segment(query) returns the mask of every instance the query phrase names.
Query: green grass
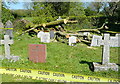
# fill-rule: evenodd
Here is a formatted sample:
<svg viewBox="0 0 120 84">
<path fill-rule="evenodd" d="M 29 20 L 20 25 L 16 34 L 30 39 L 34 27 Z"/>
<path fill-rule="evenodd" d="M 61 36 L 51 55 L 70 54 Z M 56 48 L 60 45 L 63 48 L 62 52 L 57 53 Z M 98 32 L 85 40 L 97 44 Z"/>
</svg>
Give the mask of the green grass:
<svg viewBox="0 0 120 84">
<path fill-rule="evenodd" d="M 76 46 L 72 47 L 62 43 L 56 42 L 46 43 L 47 47 L 47 56 L 46 63 L 34 63 L 28 60 L 28 45 L 31 44 L 42 44 L 38 38 L 36 37 L 31 37 L 26 34 L 22 36 L 20 36 L 14 37 L 14 43 L 15 44 L 11 45 L 11 54 L 14 54 L 16 56 L 20 56 L 20 60 L 14 63 L 8 62 L 7 60 L 3 60 L 2 63 L 2 67 L 12 67 L 19 68 L 36 69 L 52 71 L 61 72 L 77 74 L 88 75 L 103 77 L 110 78 L 118 78 L 118 73 L 120 72 L 111 71 L 111 70 L 104 72 L 92 72 L 89 68 L 89 64 L 93 62 L 101 62 L 102 54 L 102 48 L 100 47 L 90 47 L 82 43 L 78 43 Z M 111 51 L 110 54 L 111 55 L 110 60 L 111 63 L 117 63 L 118 65 L 118 49 L 120 49 L 120 48 L 110 48 Z M 3 75 L 3 81 L 7 81 L 6 78 L 5 80 Z M 3 47 L 5 46 L 0 46 Z M 9 75 L 8 78 L 10 77 Z M 25 81 L 27 80 L 22 80 Z"/>
</svg>

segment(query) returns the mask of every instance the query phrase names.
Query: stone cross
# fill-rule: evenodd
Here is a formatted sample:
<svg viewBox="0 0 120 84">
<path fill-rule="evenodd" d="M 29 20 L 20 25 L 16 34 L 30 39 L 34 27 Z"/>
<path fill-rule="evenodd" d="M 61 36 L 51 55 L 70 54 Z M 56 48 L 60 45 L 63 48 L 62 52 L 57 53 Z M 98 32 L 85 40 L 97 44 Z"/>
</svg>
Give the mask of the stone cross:
<svg viewBox="0 0 120 84">
<path fill-rule="evenodd" d="M 99 45 L 103 45 L 103 52 L 102 63 L 101 64 L 99 63 L 93 63 L 94 69 L 94 71 L 102 71 L 111 69 L 115 71 L 118 71 L 118 65 L 117 65 L 114 63 L 110 63 L 110 48 L 111 44 L 110 35 L 108 34 L 104 34 L 104 40 L 97 40 L 99 41 L 98 44 Z"/>
<path fill-rule="evenodd" d="M 104 40 L 101 40 L 100 45 L 103 45 L 103 55 L 102 64 L 106 64 L 106 66 L 109 62 L 110 54 L 110 35 L 108 34 L 104 34 Z"/>
<path fill-rule="evenodd" d="M 4 35 L 4 40 L 1 40 L 1 44 L 4 44 L 5 50 L 5 57 L 8 59 L 10 59 L 10 45 L 8 44 L 13 44 L 13 40 L 11 40 L 9 39 L 9 35 Z"/>
<path fill-rule="evenodd" d="M 13 37 L 13 29 L 6 29 L 6 33 L 5 34 L 10 36 L 10 39 L 14 38 Z M 13 28 L 13 25 L 11 21 L 9 19 L 6 23 L 5 28 Z"/>
<path fill-rule="evenodd" d="M 4 40 L 0 40 L 0 44 L 4 44 L 5 50 L 5 58 L 9 59 L 13 59 L 11 61 L 17 62 L 15 61 L 19 60 L 19 56 L 11 56 L 10 53 L 10 44 L 13 44 L 13 40 L 10 40 L 9 35 L 4 35 Z M 3 57 L 2 59 L 4 59 Z"/>
</svg>

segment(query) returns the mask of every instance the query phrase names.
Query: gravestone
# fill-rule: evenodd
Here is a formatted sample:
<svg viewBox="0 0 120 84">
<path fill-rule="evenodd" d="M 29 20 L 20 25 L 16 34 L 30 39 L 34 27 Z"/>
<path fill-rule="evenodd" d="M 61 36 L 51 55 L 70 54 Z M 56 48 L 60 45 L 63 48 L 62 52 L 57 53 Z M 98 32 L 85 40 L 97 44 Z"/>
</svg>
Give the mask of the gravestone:
<svg viewBox="0 0 120 84">
<path fill-rule="evenodd" d="M 94 70 L 95 71 L 105 71 L 110 69 L 116 71 L 118 71 L 118 65 L 114 64 L 116 63 L 112 63 L 108 62 L 110 61 L 110 51 L 111 41 L 110 43 L 111 39 L 110 41 L 110 35 L 108 34 L 104 34 L 104 40 L 97 40 L 99 41 L 98 44 L 99 45 L 103 45 L 103 50 L 102 63 L 97 63 L 93 62 Z"/>
<path fill-rule="evenodd" d="M 75 36 L 71 36 L 70 38 L 69 36 L 69 46 L 75 46 L 76 42 L 76 37 Z"/>
<path fill-rule="evenodd" d="M 41 31 L 39 33 L 38 31 L 37 37 L 40 38 L 41 38 L 44 33 L 45 32 Z"/>
<path fill-rule="evenodd" d="M 44 44 L 29 44 L 29 60 L 35 63 L 45 63 L 46 61 L 46 54 L 47 56 L 46 51 L 46 45 Z"/>
<path fill-rule="evenodd" d="M 50 39 L 54 39 L 54 30 L 51 30 L 50 33 Z"/>
<path fill-rule="evenodd" d="M 5 53 L 5 58 L 10 59 L 12 60 L 10 61 L 14 61 L 14 62 L 20 59 L 19 58 L 18 56 L 11 56 L 10 53 L 10 44 L 13 44 L 13 40 L 10 40 L 9 35 L 4 35 L 4 40 L 2 40 L 1 39 L 0 44 L 4 44 Z M 4 58 L 4 57 L 2 58 L 3 60 Z"/>
<path fill-rule="evenodd" d="M 100 46 L 99 43 L 101 39 L 102 41 L 102 36 L 93 35 L 92 39 L 91 46 Z"/>
<path fill-rule="evenodd" d="M 9 35 L 10 39 L 14 38 L 13 37 L 13 28 L 12 30 L 13 26 L 13 25 L 11 21 L 9 19 L 6 23 L 5 28 L 9 28 L 7 29 L 6 30 L 5 35 Z"/>
<path fill-rule="evenodd" d="M 0 31 L 3 31 L 4 26 L 2 22 L 0 22 Z"/>
<path fill-rule="evenodd" d="M 41 42 L 48 43 L 50 42 L 50 36 L 49 32 L 44 32 L 41 37 Z"/>
</svg>

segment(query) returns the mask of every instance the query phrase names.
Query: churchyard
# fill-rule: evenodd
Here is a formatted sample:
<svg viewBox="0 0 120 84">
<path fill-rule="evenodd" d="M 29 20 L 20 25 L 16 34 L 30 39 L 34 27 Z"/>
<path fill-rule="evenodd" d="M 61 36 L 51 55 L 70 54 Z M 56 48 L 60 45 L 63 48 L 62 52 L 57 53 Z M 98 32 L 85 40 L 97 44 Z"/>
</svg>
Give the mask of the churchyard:
<svg viewBox="0 0 120 84">
<path fill-rule="evenodd" d="M 2 67 L 7 67 L 24 68 L 36 69 L 52 71 L 62 72 L 78 74 L 89 75 L 97 76 L 101 77 L 114 78 L 118 78 L 118 72 L 110 70 L 106 71 L 96 72 L 91 71 L 89 67 L 91 67 L 92 62 L 101 62 L 102 56 L 102 47 L 91 47 L 83 43 L 79 43 L 75 46 L 69 46 L 65 44 L 58 42 L 42 43 L 39 41 L 41 40 L 36 37 L 32 37 L 27 34 L 26 34 L 22 36 L 16 36 L 15 32 L 14 35 L 14 44 L 11 45 L 11 55 L 16 55 L 20 57 L 20 60 L 15 62 L 10 62 L 6 59 L 2 60 Z M 28 45 L 30 44 L 46 44 L 47 48 L 47 54 L 46 63 L 34 63 L 28 60 Z M 110 62 L 118 64 L 118 49 L 120 48 L 110 48 Z M 4 51 L 4 47 L 3 45 L 1 46 L 3 50 L 2 54 Z"/>
<path fill-rule="evenodd" d="M 82 7 L 81 3 L 59 3 L 59 8 L 61 9 L 57 10 L 58 6 L 56 3 L 38 3 L 37 4 L 44 7 L 40 9 L 36 9 L 40 7 L 32 7 L 34 8 L 30 10 L 20 10 L 22 11 L 19 15 L 16 10 L 12 11 L 3 7 L 2 6 L 3 11 L 8 11 L 8 14 L 11 14 L 11 17 L 8 17 L 3 14 L 2 13 L 3 17 L 0 21 L 0 67 L 15 68 L 20 68 L 20 73 L 21 72 L 28 73 L 30 72 L 26 70 L 21 71 L 23 69 L 43 70 L 57 72 L 61 72 L 73 74 L 79 74 L 81 75 L 92 76 L 117 79 L 119 78 L 120 70 L 119 72 L 120 66 L 119 60 L 120 42 L 120 22 L 118 16 L 119 14 L 117 9 L 115 10 L 116 16 L 109 14 L 108 17 L 103 10 L 99 13 L 95 10 L 90 9 Z M 39 80 L 21 77 L 16 77 L 12 75 L 8 74 L 2 74 L 2 82 L 46 82 L 46 80 Z M 69 5 L 72 4 L 71 6 L 67 8 L 66 5 Z M 32 6 L 37 6 L 34 2 Z M 93 81 L 94 79 L 91 78 L 89 79 Z M 55 77 L 57 75 L 51 74 Z M 48 4 L 51 6 L 52 7 L 48 7 Z M 34 74 L 31 71 L 30 74 Z M 80 8 L 81 9 L 77 9 L 77 7 Z M 81 12 L 76 12 L 79 10 Z M 32 10 L 35 8 L 35 10 L 36 11 Z M 39 75 L 39 72 L 36 74 Z M 59 11 L 64 11 L 62 12 Z M 5 69 L 8 70 L 10 69 Z"/>
</svg>

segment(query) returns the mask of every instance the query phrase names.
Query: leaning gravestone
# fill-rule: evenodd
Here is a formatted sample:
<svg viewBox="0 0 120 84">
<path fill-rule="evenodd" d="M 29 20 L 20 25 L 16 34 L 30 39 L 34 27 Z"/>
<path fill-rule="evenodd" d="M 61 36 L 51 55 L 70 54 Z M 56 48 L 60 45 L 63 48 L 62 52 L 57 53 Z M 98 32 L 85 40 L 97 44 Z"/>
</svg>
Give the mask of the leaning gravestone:
<svg viewBox="0 0 120 84">
<path fill-rule="evenodd" d="M 45 63 L 46 61 L 46 54 L 47 56 L 46 51 L 46 45 L 44 44 L 29 44 L 29 60 L 36 63 Z"/>
<path fill-rule="evenodd" d="M 0 22 L 0 31 L 3 31 L 4 26 L 2 22 Z"/>
<path fill-rule="evenodd" d="M 6 59 L 11 59 L 11 61 L 15 61 L 14 62 L 20 59 L 19 58 L 18 56 L 11 56 L 10 53 L 10 44 L 13 44 L 13 40 L 10 40 L 9 35 L 4 35 L 4 40 L 2 40 L 1 39 L 0 44 L 4 44 L 5 53 L 5 57 L 4 57 L 1 59 L 8 58 Z"/>
<path fill-rule="evenodd" d="M 9 19 L 6 23 L 5 27 L 6 29 L 5 35 L 9 35 L 11 40 L 13 37 L 13 24 Z"/>
<path fill-rule="evenodd" d="M 76 41 L 76 37 L 75 36 L 71 36 L 70 38 L 69 36 L 69 46 L 75 46 Z"/>
<path fill-rule="evenodd" d="M 95 71 L 105 71 L 110 69 L 116 71 L 118 71 L 118 65 L 114 64 L 116 63 L 112 63 L 108 62 L 110 61 L 110 48 L 111 44 L 110 35 L 108 34 L 104 34 L 104 40 L 102 40 L 98 39 L 99 42 L 98 43 L 98 45 L 103 45 L 103 52 L 102 63 L 97 63 L 93 62 L 94 70 Z M 95 43 L 96 42 L 98 41 L 95 41 Z M 97 43 L 96 43 L 96 44 L 97 44 Z"/>
<path fill-rule="evenodd" d="M 41 38 L 41 42 L 48 43 L 50 42 L 50 36 L 49 32 L 44 32 L 46 33 L 42 34 Z"/>
</svg>

